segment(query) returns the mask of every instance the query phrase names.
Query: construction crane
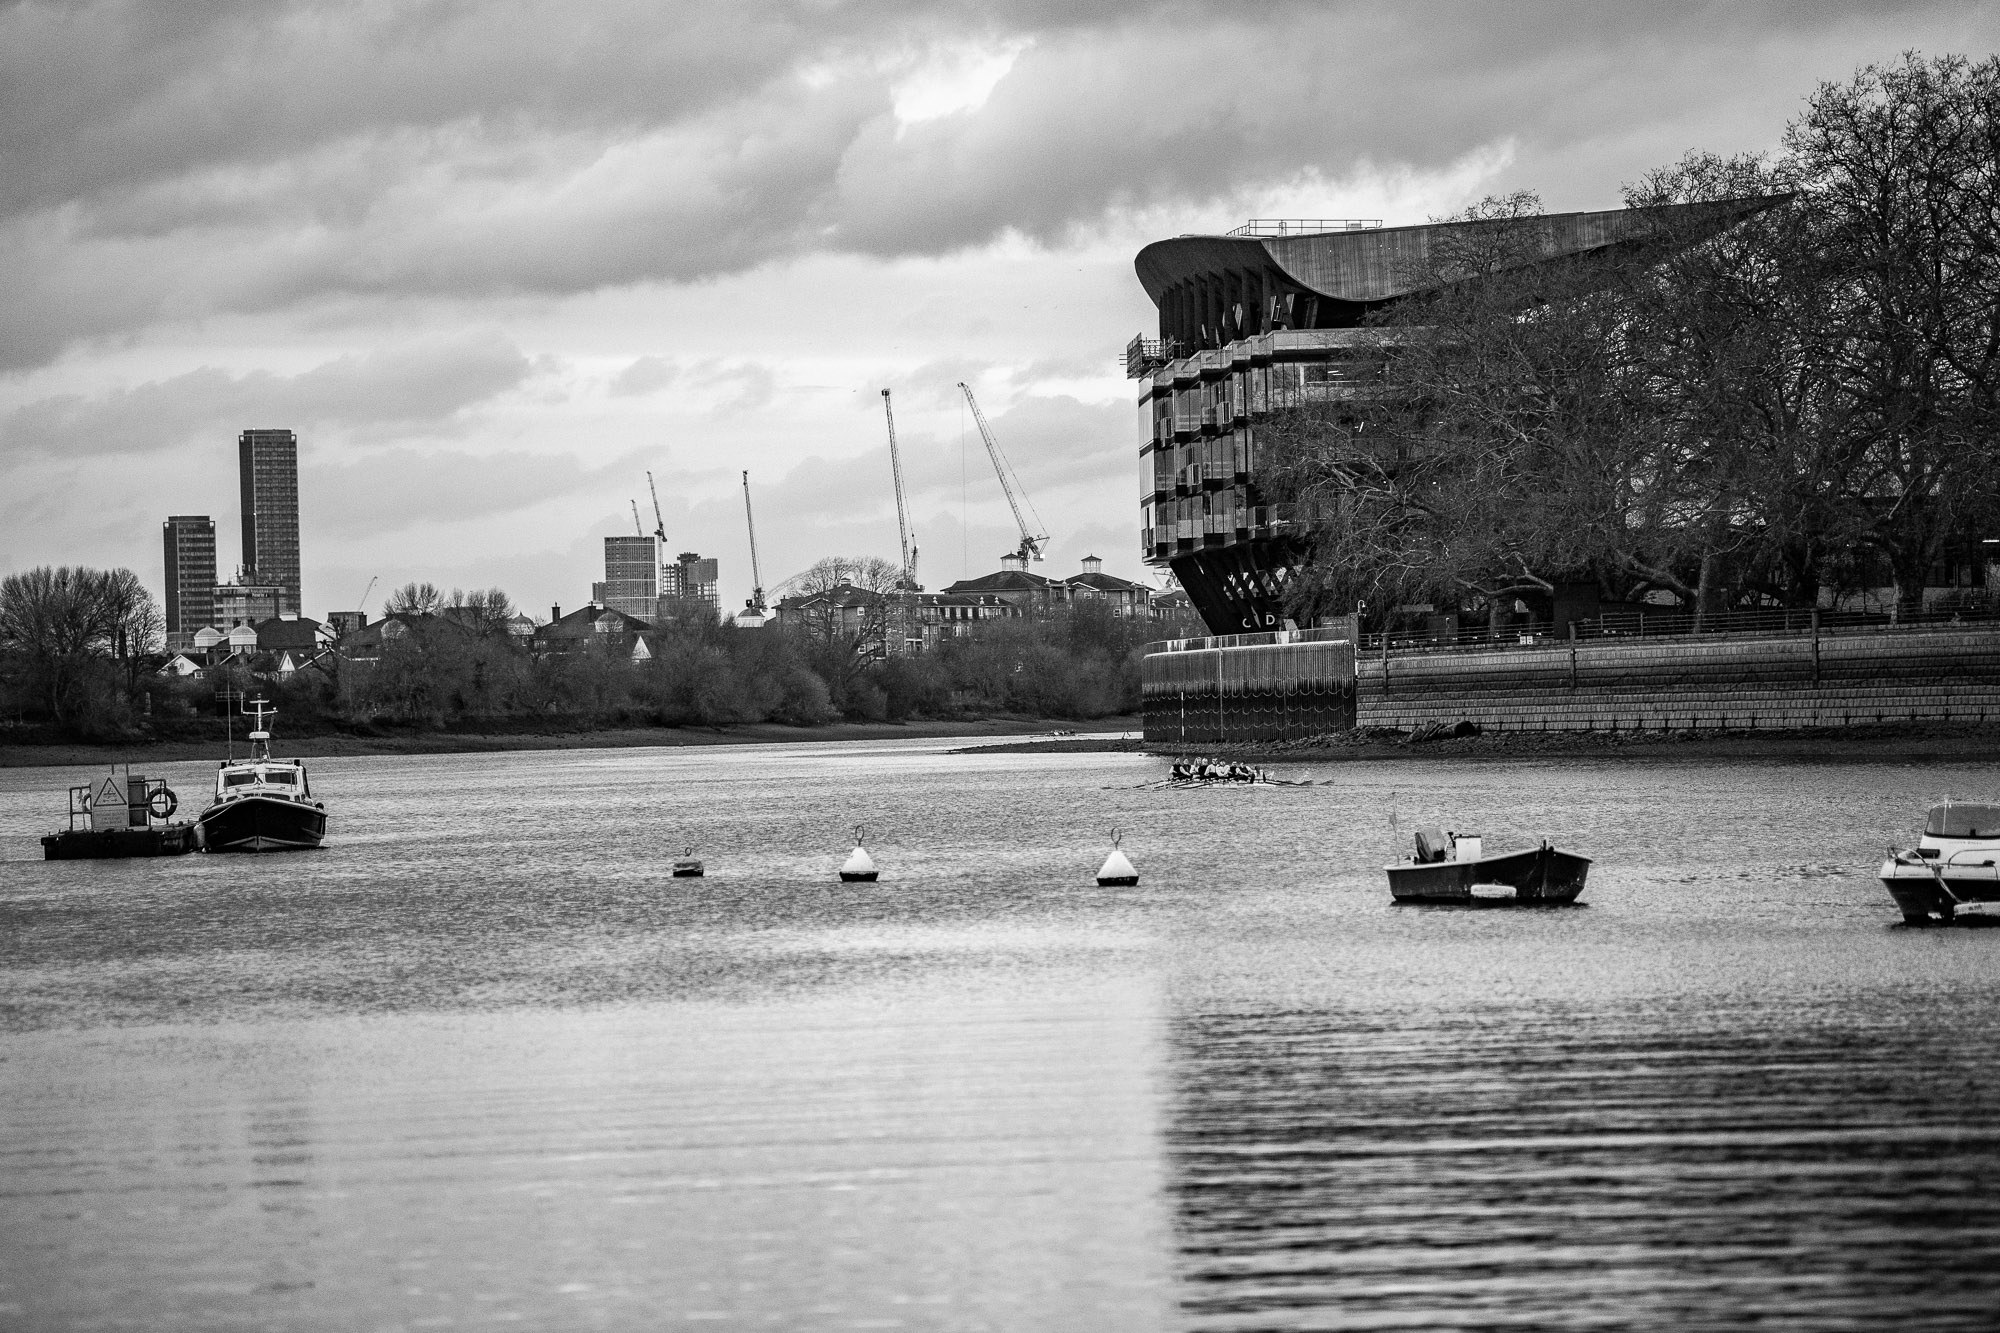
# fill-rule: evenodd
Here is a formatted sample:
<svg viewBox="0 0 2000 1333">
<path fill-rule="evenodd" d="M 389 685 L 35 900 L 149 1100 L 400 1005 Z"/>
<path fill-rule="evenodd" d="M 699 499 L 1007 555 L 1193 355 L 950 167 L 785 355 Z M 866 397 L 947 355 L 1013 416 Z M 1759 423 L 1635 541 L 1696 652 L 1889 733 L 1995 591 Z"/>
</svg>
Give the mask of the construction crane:
<svg viewBox="0 0 2000 1333">
<path fill-rule="evenodd" d="M 660 558 L 664 561 L 666 552 L 666 539 L 662 514 L 652 473 L 647 469 L 649 490 L 656 517 L 656 528 L 655 533 L 660 545 Z"/>
<path fill-rule="evenodd" d="M 379 580 L 379 576 L 372 576 L 357 604 L 357 611 L 361 612 L 365 618 L 365 604 L 371 594 L 373 588 Z"/>
<path fill-rule="evenodd" d="M 742 474 L 742 480 L 749 544 L 753 573 L 753 595 L 746 603 L 746 609 L 762 618 L 767 612 L 765 593 L 761 583 L 761 573 L 757 549 L 747 469 Z"/>
<path fill-rule="evenodd" d="M 1043 549 L 1048 540 L 1047 532 L 1036 533 L 1023 516 L 1021 502 L 1026 499 L 1025 492 L 1004 455 L 968 384 L 961 381 L 957 384 L 965 396 L 1021 535 L 1016 555 L 1024 564 L 1030 560 L 1039 562 L 1044 559 Z M 1036 528 L 1044 526 L 1029 500 L 1029 513 L 1034 515 Z"/>
<path fill-rule="evenodd" d="M 902 561 L 899 588 L 904 591 L 921 591 L 921 585 L 916 582 L 918 551 L 908 520 L 905 488 L 894 424 L 890 389 L 885 388 L 880 391 L 884 402 L 898 519 Z"/>
<path fill-rule="evenodd" d="M 636 506 L 636 500 L 630 501 L 635 527 L 635 535 L 641 536 L 645 535 L 643 529 Z"/>
</svg>

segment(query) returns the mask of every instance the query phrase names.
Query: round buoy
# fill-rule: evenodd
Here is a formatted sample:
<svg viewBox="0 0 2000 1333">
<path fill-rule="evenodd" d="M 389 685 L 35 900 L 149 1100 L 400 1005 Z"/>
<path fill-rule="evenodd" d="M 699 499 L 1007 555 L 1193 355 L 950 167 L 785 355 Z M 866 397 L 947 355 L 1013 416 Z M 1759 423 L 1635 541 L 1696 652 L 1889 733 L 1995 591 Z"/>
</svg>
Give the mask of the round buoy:
<svg viewBox="0 0 2000 1333">
<path fill-rule="evenodd" d="M 863 846 L 863 831 L 858 825 L 855 831 L 855 848 L 839 870 L 839 877 L 842 882 L 873 882 L 877 880 L 878 873 L 876 866 Z"/>
<path fill-rule="evenodd" d="M 1112 833 L 1113 849 L 1099 870 L 1096 881 L 1099 886 L 1136 886 L 1139 881 L 1138 873 L 1121 849 L 1121 836 L 1115 828 Z"/>
<path fill-rule="evenodd" d="M 672 876 L 676 878 L 704 877 L 704 867 L 702 861 L 693 857 L 693 845 L 685 846 L 682 857 L 673 863 Z"/>
</svg>

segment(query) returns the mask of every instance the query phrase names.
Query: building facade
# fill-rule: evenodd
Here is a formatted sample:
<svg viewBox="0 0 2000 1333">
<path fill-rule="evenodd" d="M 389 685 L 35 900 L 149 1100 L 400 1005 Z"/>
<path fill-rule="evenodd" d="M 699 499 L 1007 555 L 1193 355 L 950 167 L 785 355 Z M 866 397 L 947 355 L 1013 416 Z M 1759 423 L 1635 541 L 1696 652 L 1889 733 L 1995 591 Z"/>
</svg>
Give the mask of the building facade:
<svg viewBox="0 0 2000 1333">
<path fill-rule="evenodd" d="M 706 601 L 720 615 L 719 590 L 719 561 L 714 558 L 704 558 L 694 552 L 682 552 L 662 572 L 661 596 Z"/>
<path fill-rule="evenodd" d="M 238 582 L 218 585 L 213 588 L 213 626 L 225 630 L 247 625 L 253 626 L 289 613 L 284 610 L 288 592 L 295 593 L 277 584 L 252 582 L 239 578 Z M 238 571 L 242 575 L 249 571 Z"/>
<path fill-rule="evenodd" d="M 1460 230 L 1508 224 L 1466 221 L 1391 228 L 1365 220 L 1256 221 L 1225 235 L 1188 235 L 1147 245 L 1135 259 L 1136 274 L 1158 310 L 1158 337 L 1136 337 L 1127 348 L 1127 374 L 1140 382 L 1141 547 L 1148 564 L 1170 569 L 1214 635 L 1282 629 L 1286 585 L 1306 551 L 1289 515 L 1259 490 L 1259 422 L 1299 403 L 1352 401 L 1368 393 L 1394 331 L 1370 325 L 1368 317 L 1423 288 L 1428 262 Z M 1704 204 L 1557 214 L 1544 217 L 1540 263 L 1670 249 L 1714 234 L 1779 200 L 1746 199 Z"/>
<path fill-rule="evenodd" d="M 167 650 L 174 653 L 192 648 L 194 634 L 215 620 L 214 595 L 218 575 L 215 525 L 208 515 L 181 515 L 169 517 L 163 524 L 164 568 L 164 613 Z"/>
<path fill-rule="evenodd" d="M 594 598 L 603 605 L 635 618 L 649 621 L 656 615 L 656 603 L 660 594 L 661 552 L 656 536 L 608 536 L 604 540 L 605 576 L 600 596 L 593 588 Z"/>
<path fill-rule="evenodd" d="M 281 613 L 297 614 L 300 610 L 300 541 L 296 435 L 288 429 L 249 429 L 239 435 L 239 476 L 241 496 L 242 563 L 254 573 L 254 582 L 279 586 L 283 591 Z"/>
</svg>

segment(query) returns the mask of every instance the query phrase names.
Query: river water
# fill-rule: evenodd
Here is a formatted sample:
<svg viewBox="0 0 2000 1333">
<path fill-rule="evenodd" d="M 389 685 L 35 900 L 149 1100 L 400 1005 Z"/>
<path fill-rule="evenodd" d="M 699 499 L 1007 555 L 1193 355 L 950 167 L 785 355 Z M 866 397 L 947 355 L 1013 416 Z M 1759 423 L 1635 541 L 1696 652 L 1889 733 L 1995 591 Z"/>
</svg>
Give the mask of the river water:
<svg viewBox="0 0 2000 1333">
<path fill-rule="evenodd" d="M 37 1329 L 802 1328 L 843 1329 L 1992 1328 L 2000 1291 L 2000 929 L 1906 929 L 1871 870 L 1935 794 L 1992 795 L 2000 776 L 1971 765 L 1518 761 L 1307 764 L 1314 788 L 1141 790 L 1165 765 L 1138 755 L 956 755 L 925 742 L 320 760 L 312 769 L 335 819 L 326 849 L 282 855 L 44 864 L 33 838 L 59 820 L 69 770 L 0 770 L 0 1328 Z M 1582 907 L 1529 912 L 1392 907 L 1380 868 L 1421 821 L 1483 833 L 1489 852 L 1542 835 L 1598 858 Z M 1115 824 L 1143 878 L 1135 890 L 1093 885 Z M 857 823 L 884 873 L 874 886 L 834 882 Z M 708 862 L 702 881 L 666 877 L 685 840 Z M 194 805 L 206 766 L 157 766 Z"/>
</svg>

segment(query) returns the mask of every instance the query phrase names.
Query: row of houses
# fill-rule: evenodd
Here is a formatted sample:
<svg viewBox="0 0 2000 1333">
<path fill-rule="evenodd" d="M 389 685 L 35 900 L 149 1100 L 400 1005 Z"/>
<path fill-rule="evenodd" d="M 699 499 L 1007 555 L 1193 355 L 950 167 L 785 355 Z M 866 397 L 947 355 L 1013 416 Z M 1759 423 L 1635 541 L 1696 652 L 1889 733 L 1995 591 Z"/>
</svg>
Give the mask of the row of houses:
<svg viewBox="0 0 2000 1333">
<path fill-rule="evenodd" d="M 777 622 L 819 633 L 880 640 L 879 652 L 889 655 L 910 655 L 935 649 L 942 641 L 972 633 L 981 621 L 1041 616 L 1063 606 L 1094 603 L 1107 606 L 1115 616 L 1181 623 L 1197 619 L 1184 591 L 1162 591 L 1103 572 L 1100 558 L 1085 556 L 1080 574 L 1056 579 L 1030 571 L 1018 556 L 1009 555 L 997 572 L 951 584 L 940 592 L 881 592 L 846 583 L 781 599 L 776 609 Z"/>
<path fill-rule="evenodd" d="M 520 613 L 499 624 L 484 621 L 470 608 L 448 607 L 436 612 L 395 612 L 369 623 L 359 612 L 334 612 L 327 622 L 290 614 L 194 632 L 187 647 L 166 658 L 160 674 L 188 676 L 229 665 L 283 678 L 333 653 L 350 662 L 378 661 L 389 644 L 431 628 L 452 629 L 479 636 L 505 635 L 509 641 L 538 655 L 592 650 L 643 662 L 657 655 L 668 627 L 593 600 L 566 613 L 557 604 L 543 625 Z M 1184 592 L 1164 592 L 1103 572 L 1101 559 L 1086 556 L 1079 574 L 1057 579 L 1030 571 L 1012 555 L 998 572 L 952 584 L 940 592 L 882 592 L 848 584 L 780 599 L 772 618 L 781 626 L 803 627 L 877 639 L 880 654 L 905 655 L 926 651 L 992 620 L 1038 616 L 1070 604 L 1099 603 L 1118 616 L 1180 622 L 1195 616 Z"/>
</svg>

